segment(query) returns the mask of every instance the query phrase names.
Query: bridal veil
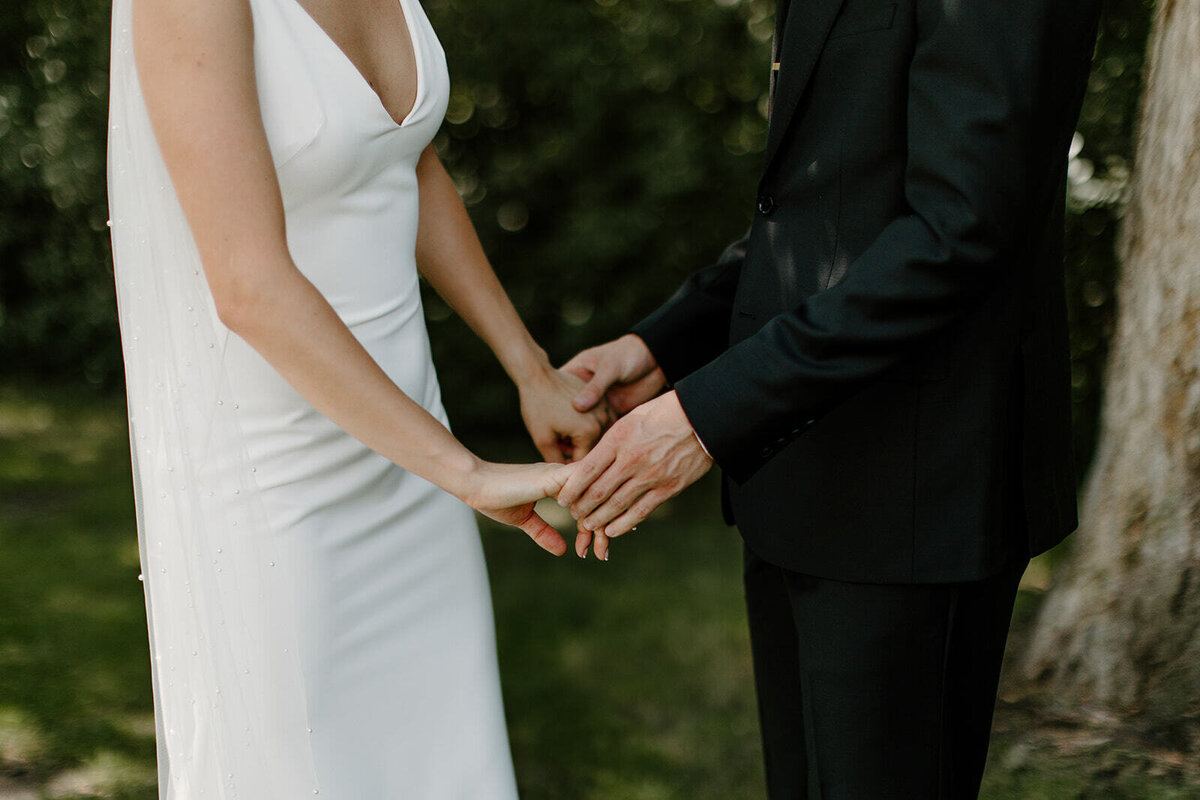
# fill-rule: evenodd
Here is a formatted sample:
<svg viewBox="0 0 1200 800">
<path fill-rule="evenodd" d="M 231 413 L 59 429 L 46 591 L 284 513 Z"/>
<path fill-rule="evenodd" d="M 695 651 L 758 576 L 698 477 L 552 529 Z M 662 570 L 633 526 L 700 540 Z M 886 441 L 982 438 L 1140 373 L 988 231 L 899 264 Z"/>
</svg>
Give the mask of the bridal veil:
<svg viewBox="0 0 1200 800">
<path fill-rule="evenodd" d="M 116 282 L 125 363 L 139 541 L 149 623 L 159 747 L 160 797 L 264 800 L 319 795 L 310 743 L 307 704 L 301 672 L 303 640 L 293 621 L 297 587 L 304 586 L 305 561 L 285 533 L 269 529 L 239 426 L 237 404 L 229 400 L 222 360 L 230 334 L 217 317 L 195 244 L 151 130 L 134 65 L 130 0 L 114 0 L 113 9 L 109 145 L 109 197 Z"/>
</svg>

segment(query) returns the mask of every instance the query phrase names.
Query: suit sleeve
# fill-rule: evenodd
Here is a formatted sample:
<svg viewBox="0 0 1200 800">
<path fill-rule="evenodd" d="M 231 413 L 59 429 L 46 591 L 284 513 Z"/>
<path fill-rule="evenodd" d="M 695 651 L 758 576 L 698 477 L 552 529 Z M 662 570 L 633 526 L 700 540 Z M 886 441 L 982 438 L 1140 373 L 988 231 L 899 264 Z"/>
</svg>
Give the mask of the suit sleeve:
<svg viewBox="0 0 1200 800">
<path fill-rule="evenodd" d="M 673 383 L 716 358 L 729 344 L 730 320 L 733 302 L 749 238 L 748 234 L 728 247 L 716 263 L 693 274 L 670 299 L 632 330 L 645 341 L 669 381 Z"/>
<path fill-rule="evenodd" d="M 948 3 L 943 0 L 917 0 L 916 43 L 908 80 L 908 135 L 905 186 L 908 214 L 893 220 L 851 266 L 844 280 L 770 320 L 760 331 L 679 380 L 675 387 L 686 414 L 714 457 L 732 479 L 741 483 L 811 423 L 888 370 L 917 354 L 922 343 L 966 314 L 989 293 L 1018 277 L 1010 274 L 1013 253 L 1024 249 L 1030 237 L 1028 207 L 1035 197 L 1031 139 L 1033 105 L 1043 73 L 1046 0 L 1017 3 L 995 0 Z"/>
</svg>

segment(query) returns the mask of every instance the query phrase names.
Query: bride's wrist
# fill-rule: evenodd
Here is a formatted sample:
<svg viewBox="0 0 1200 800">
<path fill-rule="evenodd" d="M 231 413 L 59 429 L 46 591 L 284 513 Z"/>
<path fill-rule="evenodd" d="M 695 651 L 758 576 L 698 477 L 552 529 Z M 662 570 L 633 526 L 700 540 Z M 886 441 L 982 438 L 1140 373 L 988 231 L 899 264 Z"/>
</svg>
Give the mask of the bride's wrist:
<svg viewBox="0 0 1200 800">
<path fill-rule="evenodd" d="M 461 454 L 457 454 L 445 463 L 442 478 L 438 483 L 443 489 L 469 505 L 472 497 L 476 494 L 481 483 L 486 462 L 468 451 Z"/>
<path fill-rule="evenodd" d="M 547 354 L 539 346 L 511 360 L 510 365 L 506 366 L 506 371 L 517 388 L 521 391 L 542 385 L 549 379 L 553 377 L 556 371 L 550 362 Z"/>
</svg>

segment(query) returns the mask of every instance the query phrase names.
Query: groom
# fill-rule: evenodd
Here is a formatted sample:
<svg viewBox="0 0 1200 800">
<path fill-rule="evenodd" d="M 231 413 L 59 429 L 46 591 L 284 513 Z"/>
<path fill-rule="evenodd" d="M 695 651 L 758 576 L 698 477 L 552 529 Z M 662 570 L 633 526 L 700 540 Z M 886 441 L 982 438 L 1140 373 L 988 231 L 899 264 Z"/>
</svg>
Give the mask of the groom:
<svg viewBox="0 0 1200 800">
<path fill-rule="evenodd" d="M 781 0 L 777 18 L 766 156 L 751 230 L 712 266 L 700 271 L 630 335 L 580 354 L 566 368 L 589 382 L 575 404 L 586 409 L 605 397 L 625 415 L 581 463 L 558 497 L 589 532 L 620 536 L 717 463 L 725 473 L 724 507 L 745 538 L 745 583 L 770 797 L 838 800 L 976 798 L 985 759 L 999 672 L 1017 584 L 1030 556 L 1052 547 L 1077 525 L 1069 437 L 1068 354 L 1062 259 L 1067 154 L 1088 73 L 1098 14 L 1098 0 L 790 0 Z"/>
</svg>

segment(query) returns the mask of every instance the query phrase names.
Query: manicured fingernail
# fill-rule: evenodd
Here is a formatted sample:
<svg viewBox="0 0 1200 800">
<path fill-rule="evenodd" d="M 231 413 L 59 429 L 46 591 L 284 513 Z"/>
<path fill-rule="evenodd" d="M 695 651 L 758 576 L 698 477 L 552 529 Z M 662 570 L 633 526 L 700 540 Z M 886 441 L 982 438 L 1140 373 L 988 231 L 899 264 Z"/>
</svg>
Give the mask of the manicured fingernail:
<svg viewBox="0 0 1200 800">
<path fill-rule="evenodd" d="M 583 551 L 582 552 L 581 558 L 586 559 L 587 556 L 589 551 L 589 547 L 584 547 Z"/>
<path fill-rule="evenodd" d="M 603 560 L 604 562 L 608 562 L 609 558 L 609 554 L 607 551 L 604 555 Z"/>
</svg>

